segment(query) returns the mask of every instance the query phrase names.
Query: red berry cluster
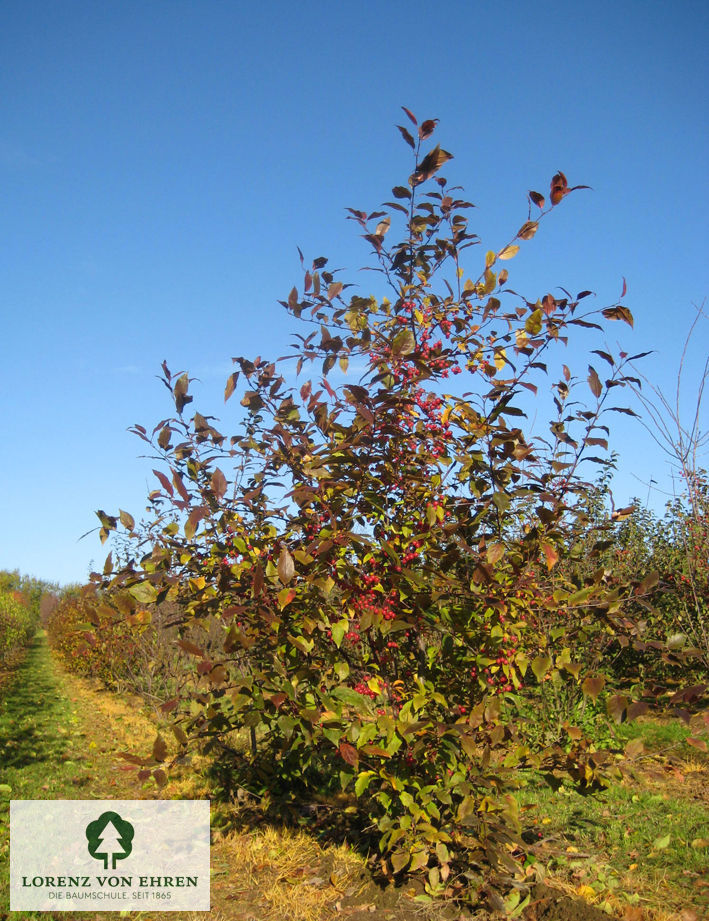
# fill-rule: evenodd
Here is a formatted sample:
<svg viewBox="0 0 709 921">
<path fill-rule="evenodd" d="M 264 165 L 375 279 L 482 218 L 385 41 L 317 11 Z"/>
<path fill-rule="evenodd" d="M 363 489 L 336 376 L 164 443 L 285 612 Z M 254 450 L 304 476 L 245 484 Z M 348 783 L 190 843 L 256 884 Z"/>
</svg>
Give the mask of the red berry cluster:
<svg viewBox="0 0 709 921">
<path fill-rule="evenodd" d="M 377 694 L 368 686 L 367 682 L 371 676 L 365 674 L 362 679 L 354 686 L 354 690 L 358 693 L 371 699 L 377 698 Z"/>
</svg>

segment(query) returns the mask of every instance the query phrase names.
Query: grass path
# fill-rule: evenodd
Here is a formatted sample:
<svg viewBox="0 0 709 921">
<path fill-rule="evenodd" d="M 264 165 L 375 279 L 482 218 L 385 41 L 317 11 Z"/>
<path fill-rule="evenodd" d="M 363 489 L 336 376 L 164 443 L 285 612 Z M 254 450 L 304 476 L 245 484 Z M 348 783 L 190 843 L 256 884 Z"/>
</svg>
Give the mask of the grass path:
<svg viewBox="0 0 709 921">
<path fill-rule="evenodd" d="M 140 702 L 125 700 L 65 671 L 50 654 L 45 633 L 39 632 L 25 656 L 0 672 L 0 919 L 4 919 L 9 905 L 9 799 L 81 799 L 204 798 L 207 794 L 197 774 L 189 770 L 158 791 L 152 782 L 143 788 L 135 780 L 135 769 L 116 758 L 118 751 L 149 751 L 157 727 L 140 708 Z M 360 858 L 346 847 L 321 847 L 304 832 L 277 830 L 267 827 L 242 833 L 215 834 L 211 853 L 212 881 L 212 912 L 130 912 L 129 917 L 147 921 L 272 921 L 321 921 L 336 917 L 348 921 L 368 921 L 372 918 L 373 898 L 377 894 Z M 107 914 L 89 912 L 29 913 L 17 912 L 9 917 L 91 921 Z M 412 921 L 409 898 L 409 907 L 393 904 L 376 917 L 386 921 Z M 425 916 L 417 907 L 415 921 L 425 921 Z"/>
<path fill-rule="evenodd" d="M 117 739 L 109 719 L 68 675 L 64 673 L 50 656 L 45 633 L 38 633 L 24 658 L 17 660 L 0 675 L 0 868 L 0 918 L 9 904 L 9 799 L 54 799 L 135 798 L 136 792 L 126 773 L 105 756 Z"/>
</svg>

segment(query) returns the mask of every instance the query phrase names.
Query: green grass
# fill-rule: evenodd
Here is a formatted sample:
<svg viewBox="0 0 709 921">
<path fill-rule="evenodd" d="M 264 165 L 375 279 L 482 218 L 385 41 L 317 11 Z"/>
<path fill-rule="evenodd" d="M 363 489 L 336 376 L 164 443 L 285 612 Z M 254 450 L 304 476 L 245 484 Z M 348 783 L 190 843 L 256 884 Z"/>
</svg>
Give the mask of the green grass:
<svg viewBox="0 0 709 921">
<path fill-rule="evenodd" d="M 685 745 L 686 739 L 692 735 L 691 731 L 687 725 L 678 718 L 661 721 L 640 719 L 627 722 L 615 727 L 615 735 L 625 742 L 638 738 L 642 740 L 648 750 L 656 751 L 671 748 L 681 750 L 686 754 L 690 753 L 689 747 Z"/>
<path fill-rule="evenodd" d="M 0 912 L 9 905 L 9 800 L 14 799 L 77 799 L 88 795 L 81 789 L 92 781 L 87 773 L 83 756 L 76 751 L 83 746 L 79 737 L 78 721 L 70 702 L 62 692 L 47 646 L 46 634 L 38 633 L 25 657 L 11 668 L 0 688 L 0 868 Z M 13 917 L 48 917 L 45 912 L 41 915 L 18 912 Z"/>
<path fill-rule="evenodd" d="M 648 752 L 658 751 L 659 757 L 646 757 L 623 781 L 595 794 L 583 794 L 563 783 L 555 792 L 539 775 L 529 775 L 518 795 L 530 841 L 535 837 L 539 859 L 545 862 L 549 870 L 578 889 L 588 887 L 585 894 L 614 911 L 623 903 L 639 903 L 652 908 L 659 917 L 690 905 L 703 912 L 709 907 L 709 889 L 704 882 L 709 851 L 709 759 L 683 743 L 689 732 L 678 720 L 665 723 L 641 721 L 622 727 L 621 738 L 641 738 Z M 669 762 L 666 755 L 669 748 L 673 754 Z"/>
</svg>

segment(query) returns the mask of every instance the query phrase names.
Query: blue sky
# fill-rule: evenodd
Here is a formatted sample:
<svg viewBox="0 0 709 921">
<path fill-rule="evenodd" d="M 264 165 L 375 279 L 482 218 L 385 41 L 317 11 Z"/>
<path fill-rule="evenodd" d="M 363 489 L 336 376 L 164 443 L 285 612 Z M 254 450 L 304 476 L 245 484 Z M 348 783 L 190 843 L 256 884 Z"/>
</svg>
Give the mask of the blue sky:
<svg viewBox="0 0 709 921">
<path fill-rule="evenodd" d="M 139 441 L 125 430 L 136 421 L 150 426 L 171 413 L 166 391 L 155 379 L 161 361 L 197 377 L 195 407 L 221 417 L 226 430 L 239 409 L 221 401 L 231 355 L 281 355 L 293 328 L 277 303 L 301 277 L 296 246 L 310 259 L 324 254 L 366 293 L 378 293 L 374 275 L 356 271 L 368 262 L 368 248 L 345 217 L 345 206 L 373 210 L 411 171 L 408 151 L 394 127 L 405 104 L 421 117 L 441 119 L 435 139 L 456 156 L 444 171 L 478 207 L 471 220 L 484 245 L 467 251 L 472 274 L 486 249 L 500 248 L 526 218 L 526 190 L 546 192 L 553 172 L 594 188 L 571 196 L 509 266 L 511 286 L 535 298 L 558 286 L 596 291 L 598 307 L 615 302 L 627 278 L 626 303 L 636 316 L 635 332 L 614 324 L 608 337 L 633 351 L 656 350 L 643 366 L 650 380 L 670 391 L 693 308 L 706 297 L 708 5 L 698 2 L 530 3 L 426 2 L 242 2 L 15 0 L 0 7 L 0 99 L 2 382 L 6 405 L 0 487 L 0 566 L 62 582 L 81 581 L 106 555 L 96 536 L 77 539 L 95 525 L 94 509 L 141 511 L 151 482 Z M 668 466 L 639 426 L 621 418 L 612 445 L 622 456 L 615 487 L 618 505 L 635 493 L 646 498 L 649 477 L 668 488 Z M 698 335 L 688 363 L 688 393 L 707 347 Z"/>
</svg>

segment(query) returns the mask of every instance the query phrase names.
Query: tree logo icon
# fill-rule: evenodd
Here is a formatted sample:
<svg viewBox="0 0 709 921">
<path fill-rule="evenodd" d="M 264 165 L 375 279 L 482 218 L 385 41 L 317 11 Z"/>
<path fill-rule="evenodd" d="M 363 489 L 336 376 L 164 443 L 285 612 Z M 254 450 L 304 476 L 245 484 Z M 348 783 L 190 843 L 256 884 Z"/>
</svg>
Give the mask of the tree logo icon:
<svg viewBox="0 0 709 921">
<path fill-rule="evenodd" d="M 88 850 L 93 858 L 104 861 L 104 869 L 116 869 L 116 861 L 128 857 L 132 850 L 132 842 L 134 835 L 134 827 L 115 812 L 108 811 L 103 813 L 100 817 L 87 825 L 85 832 L 88 842 Z"/>
</svg>

